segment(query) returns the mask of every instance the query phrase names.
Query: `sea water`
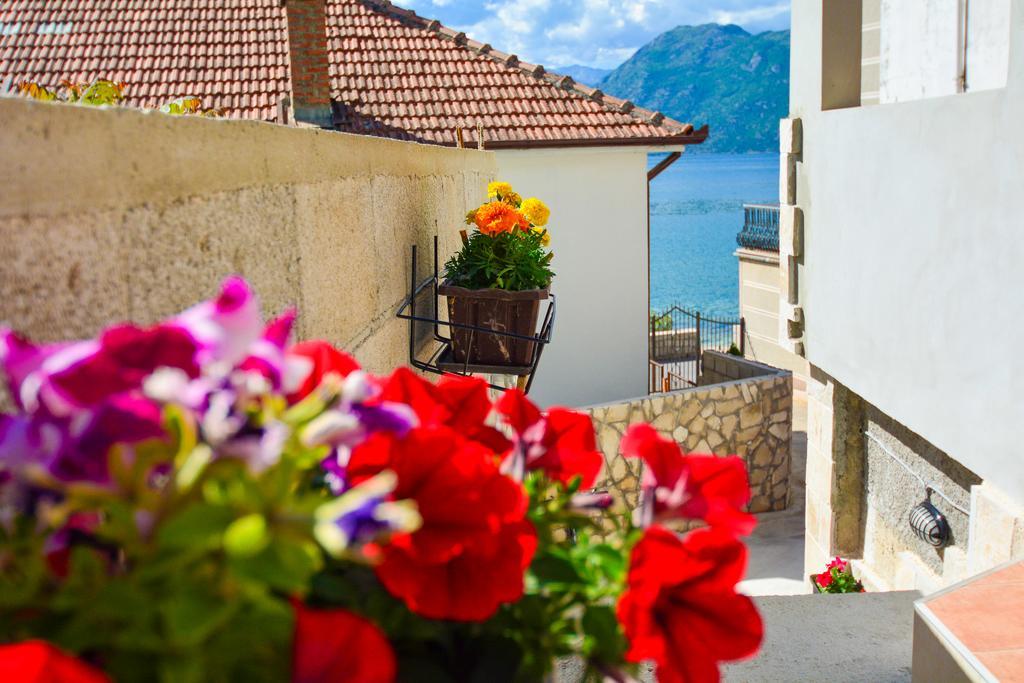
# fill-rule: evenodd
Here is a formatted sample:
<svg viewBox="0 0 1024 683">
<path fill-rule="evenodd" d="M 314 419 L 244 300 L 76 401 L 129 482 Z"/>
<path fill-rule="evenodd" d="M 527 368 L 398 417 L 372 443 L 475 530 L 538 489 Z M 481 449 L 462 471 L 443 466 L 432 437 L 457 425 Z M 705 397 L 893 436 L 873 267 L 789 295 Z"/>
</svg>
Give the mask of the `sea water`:
<svg viewBox="0 0 1024 683">
<path fill-rule="evenodd" d="M 674 304 L 700 311 L 704 316 L 720 318 L 738 318 L 738 264 L 734 253 L 737 247 L 736 234 L 743 228 L 743 203 L 777 203 L 778 191 L 779 156 L 775 154 L 732 154 L 686 153 L 651 183 L 651 222 L 650 251 L 651 309 L 660 312 Z M 664 155 L 651 155 L 648 166 L 654 166 Z"/>
</svg>

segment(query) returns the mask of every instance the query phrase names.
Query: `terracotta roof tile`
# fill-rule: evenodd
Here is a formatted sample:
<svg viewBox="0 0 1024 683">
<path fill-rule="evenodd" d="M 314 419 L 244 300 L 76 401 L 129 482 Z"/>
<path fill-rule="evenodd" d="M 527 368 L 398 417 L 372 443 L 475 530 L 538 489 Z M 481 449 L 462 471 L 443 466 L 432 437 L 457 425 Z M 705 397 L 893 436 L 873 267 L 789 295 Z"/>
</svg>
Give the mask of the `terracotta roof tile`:
<svg viewBox="0 0 1024 683">
<path fill-rule="evenodd" d="M 329 59 L 337 126 L 345 131 L 454 145 L 455 127 L 464 127 L 467 144 L 475 144 L 477 125 L 482 124 L 486 143 L 493 148 L 546 144 L 677 144 L 699 142 L 702 136 L 691 127 L 610 96 L 468 38 L 465 34 L 382 0 L 326 0 Z M 30 80 L 54 87 L 64 78 L 83 82 L 103 77 L 126 82 L 128 105 L 154 107 L 186 94 L 201 97 L 205 105 L 222 109 L 231 117 L 276 120 L 278 102 L 290 92 L 285 10 L 278 0 L 162 0 L 158 3 L 135 0 L 9 0 L 0 5 L 0 82 Z"/>
</svg>

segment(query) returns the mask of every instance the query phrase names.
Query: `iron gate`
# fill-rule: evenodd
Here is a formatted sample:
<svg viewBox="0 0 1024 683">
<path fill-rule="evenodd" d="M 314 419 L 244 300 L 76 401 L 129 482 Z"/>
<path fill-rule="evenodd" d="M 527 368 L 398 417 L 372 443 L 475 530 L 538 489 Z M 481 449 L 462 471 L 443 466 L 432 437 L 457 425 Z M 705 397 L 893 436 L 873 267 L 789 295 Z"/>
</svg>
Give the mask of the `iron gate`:
<svg viewBox="0 0 1024 683">
<path fill-rule="evenodd" d="M 700 313 L 674 304 L 665 311 L 651 316 L 649 333 L 650 392 L 670 391 L 697 385 L 701 372 L 701 355 L 704 350 L 713 350 L 743 356 L 745 351 L 745 321 L 742 317 L 736 320 L 725 320 L 708 317 Z"/>
</svg>

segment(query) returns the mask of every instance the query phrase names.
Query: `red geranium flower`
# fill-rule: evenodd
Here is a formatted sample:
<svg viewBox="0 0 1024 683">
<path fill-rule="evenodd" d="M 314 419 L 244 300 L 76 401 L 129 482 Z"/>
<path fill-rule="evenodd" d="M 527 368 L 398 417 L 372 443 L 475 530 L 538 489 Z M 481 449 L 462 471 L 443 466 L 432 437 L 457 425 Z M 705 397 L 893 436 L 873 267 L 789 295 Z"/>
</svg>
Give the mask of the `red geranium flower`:
<svg viewBox="0 0 1024 683">
<path fill-rule="evenodd" d="M 495 409 L 516 433 L 515 441 L 505 457 L 514 459 L 507 467 L 514 473 L 518 470 L 542 470 L 553 480 L 568 484 L 576 475 L 582 478 L 580 489 L 592 487 L 603 464 L 603 455 L 597 450 L 593 425 L 589 416 L 562 408 L 551 408 L 545 416 L 520 390 L 510 389 L 496 402 Z"/>
<path fill-rule="evenodd" d="M 746 562 L 746 548 L 728 533 L 712 528 L 696 530 L 682 538 L 664 528 L 655 526 L 648 529 L 632 551 L 626 591 L 619 600 L 617 613 L 630 646 L 626 656 L 629 661 L 654 660 L 658 665 L 657 678 L 662 683 L 719 681 L 718 662 L 740 659 L 755 654 L 764 635 L 762 621 L 751 599 L 736 593 L 735 586 L 742 577 Z"/>
<path fill-rule="evenodd" d="M 387 590 L 404 601 L 413 612 L 430 618 L 481 621 L 491 616 L 500 604 L 519 600 L 523 591 L 523 575 L 532 558 L 537 544 L 535 530 L 525 518 L 527 500 L 522 486 L 500 473 L 495 455 L 482 444 L 465 438 L 446 426 L 419 427 L 402 439 L 383 434 L 375 435 L 354 450 L 346 471 L 353 485 L 387 468 L 395 472 L 398 479 L 394 499 L 415 501 L 423 521 L 421 528 L 410 534 L 396 534 L 379 551 L 381 561 L 376 568 L 377 575 Z"/>
<path fill-rule="evenodd" d="M 750 499 L 750 490 L 745 467 L 742 460 L 736 456 L 720 457 L 712 455 L 683 455 L 677 443 L 660 436 L 649 424 L 639 424 L 631 426 L 622 441 L 622 450 L 627 457 L 641 457 L 646 465 L 643 476 L 644 504 L 652 519 L 677 517 L 705 520 L 710 526 L 720 527 L 735 534 L 750 534 L 756 523 L 755 517 L 742 511 Z"/>
<path fill-rule="evenodd" d="M 837 556 L 831 561 L 827 565 L 827 569 L 835 568 L 842 572 L 846 571 L 847 566 L 847 562 L 841 558 Z"/>
<path fill-rule="evenodd" d="M 819 586 L 823 588 L 826 588 L 831 585 L 833 581 L 833 577 L 830 568 L 825 571 L 816 575 L 816 580 Z"/>
<path fill-rule="evenodd" d="M 326 341 L 314 340 L 296 344 L 290 347 L 286 354 L 293 359 L 297 358 L 310 365 L 309 373 L 305 377 L 300 387 L 288 396 L 289 403 L 295 403 L 306 397 L 317 388 L 328 373 L 334 373 L 343 377 L 360 368 L 359 364 L 349 355 L 336 349 Z"/>
<path fill-rule="evenodd" d="M 384 635 L 372 622 L 343 609 L 316 610 L 296 601 L 293 605 L 295 616 L 293 647 L 292 683 L 390 683 L 396 677 L 396 663 L 392 649 Z"/>
<path fill-rule="evenodd" d="M 110 680 L 104 673 L 61 651 L 52 645 L 42 641 L 27 641 L 22 643 L 0 646 L 0 681 L 7 683 L 110 683 Z"/>
<path fill-rule="evenodd" d="M 466 438 L 482 443 L 496 453 L 504 452 L 509 446 L 508 440 L 497 430 L 485 423 L 492 409 L 487 382 L 479 378 L 445 375 L 435 385 L 407 368 L 398 368 L 385 380 L 379 400 L 408 404 L 424 426 L 443 425 L 450 427 Z"/>
</svg>

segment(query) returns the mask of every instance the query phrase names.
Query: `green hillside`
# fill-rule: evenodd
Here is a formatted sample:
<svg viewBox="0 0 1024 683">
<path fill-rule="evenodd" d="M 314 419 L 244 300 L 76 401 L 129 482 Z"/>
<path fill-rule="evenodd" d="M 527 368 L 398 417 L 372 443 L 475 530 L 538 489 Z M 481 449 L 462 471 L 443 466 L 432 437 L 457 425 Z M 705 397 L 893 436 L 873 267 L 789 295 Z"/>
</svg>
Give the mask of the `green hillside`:
<svg viewBox="0 0 1024 683">
<path fill-rule="evenodd" d="M 627 98 L 644 107 L 658 110 L 673 118 L 700 126 L 707 122 L 712 133 L 707 142 L 694 150 L 726 152 L 777 151 L 778 147 L 778 120 L 788 115 L 789 31 L 774 31 L 751 35 L 739 26 L 708 24 L 699 26 L 681 26 L 660 35 L 642 48 L 601 82 L 600 89 L 617 97 Z"/>
</svg>

